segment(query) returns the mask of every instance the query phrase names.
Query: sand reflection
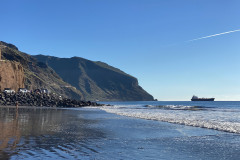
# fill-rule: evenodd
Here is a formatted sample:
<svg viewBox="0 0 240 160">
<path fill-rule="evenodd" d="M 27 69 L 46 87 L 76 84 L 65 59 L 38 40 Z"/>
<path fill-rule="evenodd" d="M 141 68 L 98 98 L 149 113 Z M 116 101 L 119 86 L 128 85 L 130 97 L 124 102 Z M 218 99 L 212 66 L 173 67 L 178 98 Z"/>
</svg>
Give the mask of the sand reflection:
<svg viewBox="0 0 240 160">
<path fill-rule="evenodd" d="M 10 117 L 6 116 L 4 120 L 5 121 L 0 121 L 0 149 L 1 151 L 5 149 L 5 148 L 9 148 L 14 149 L 16 148 L 16 144 L 19 143 L 20 138 L 21 136 L 21 132 L 19 127 L 18 118 L 18 111 L 19 110 L 15 109 L 15 113 Z M 8 110 L 7 110 L 8 112 L 10 111 Z"/>
<path fill-rule="evenodd" d="M 0 159 L 18 158 L 25 155 L 25 158 L 37 158 L 39 157 L 32 157 L 43 154 L 50 155 L 60 154 L 57 152 L 63 153 L 68 156 L 69 153 L 74 154 L 73 149 L 76 149 L 80 151 L 79 155 L 83 152 L 85 154 L 89 152 L 98 152 L 88 145 L 91 144 L 91 140 L 99 139 L 104 137 L 104 133 L 100 131 L 90 127 L 92 124 L 97 123 L 97 120 L 88 120 L 80 117 L 81 113 L 80 111 L 46 108 L 18 108 L 12 107 L 6 108 L 0 107 Z"/>
</svg>

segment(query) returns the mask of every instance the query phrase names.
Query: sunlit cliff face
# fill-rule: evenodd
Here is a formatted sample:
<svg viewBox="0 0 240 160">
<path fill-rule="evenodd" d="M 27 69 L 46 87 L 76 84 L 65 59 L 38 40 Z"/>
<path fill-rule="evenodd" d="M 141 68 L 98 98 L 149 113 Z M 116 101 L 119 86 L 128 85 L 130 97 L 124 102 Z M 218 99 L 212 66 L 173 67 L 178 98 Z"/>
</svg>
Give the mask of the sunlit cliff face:
<svg viewBox="0 0 240 160">
<path fill-rule="evenodd" d="M 18 62 L 14 61 L 2 60 L 2 50 L 3 50 L 7 47 L 2 45 L 1 44 L 0 42 L 0 90 L 2 90 L 5 88 L 11 88 L 15 90 L 16 92 L 18 89 L 19 88 L 24 88 L 24 71 L 22 65 Z"/>
</svg>

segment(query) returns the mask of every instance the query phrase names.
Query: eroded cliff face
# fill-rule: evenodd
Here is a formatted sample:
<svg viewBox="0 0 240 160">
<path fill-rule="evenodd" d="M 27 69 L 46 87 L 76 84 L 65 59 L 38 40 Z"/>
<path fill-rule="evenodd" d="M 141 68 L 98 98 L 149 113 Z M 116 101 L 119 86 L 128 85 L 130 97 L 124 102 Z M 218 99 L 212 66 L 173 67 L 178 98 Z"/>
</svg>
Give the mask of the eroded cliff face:
<svg viewBox="0 0 240 160">
<path fill-rule="evenodd" d="M 138 84 L 138 80 L 134 77 L 120 70 L 105 63 L 91 61 L 80 57 L 64 58 L 60 58 L 40 55 L 36 56 L 31 56 L 18 50 L 17 46 L 0 41 L 0 48 L 2 52 L 1 56 L 3 60 L 20 63 L 22 65 L 24 74 L 20 74 L 21 72 L 17 65 L 14 67 L 8 64 L 1 63 L 4 65 L 0 71 L 2 75 L 1 74 L 2 81 L 0 85 L 1 89 L 6 87 L 10 87 L 16 90 L 21 85 L 23 81 L 26 88 L 32 90 L 39 88 L 45 88 L 52 92 L 62 96 L 80 100 L 85 100 L 116 101 L 152 101 L 153 97 L 148 93 Z M 25 78 L 25 82 L 24 79 L 20 80 L 23 75 Z"/>
<path fill-rule="evenodd" d="M 11 88 L 16 91 L 20 88 L 24 88 L 24 71 L 22 66 L 19 62 L 11 61 L 7 61 L 1 60 L 0 63 L 0 88 L 1 92 L 4 88 Z"/>
<path fill-rule="evenodd" d="M 57 95 L 61 95 L 62 97 L 71 98 L 79 100 L 83 99 L 82 93 L 74 87 L 67 83 L 63 81 L 55 71 L 44 63 L 38 62 L 36 59 L 29 55 L 23 52 L 19 51 L 17 47 L 11 44 L 4 42 L 0 41 L 1 58 L 3 60 L 20 63 L 23 68 L 24 74 L 24 82 L 25 88 L 29 89 L 30 90 L 34 90 L 40 88 L 48 89 L 51 93 L 56 93 Z M 6 75 L 2 76 L 7 80 L 7 76 L 11 78 L 12 76 L 7 73 L 3 73 Z M 12 70 L 7 67 L 3 71 L 9 72 L 13 72 Z M 20 80 L 17 80 L 18 86 L 22 86 L 20 85 L 19 84 Z M 12 85 L 5 86 L 4 84 L 4 88 L 10 86 Z M 6 81 L 5 84 L 7 83 Z M 14 88 L 16 87 L 11 87 Z"/>
</svg>

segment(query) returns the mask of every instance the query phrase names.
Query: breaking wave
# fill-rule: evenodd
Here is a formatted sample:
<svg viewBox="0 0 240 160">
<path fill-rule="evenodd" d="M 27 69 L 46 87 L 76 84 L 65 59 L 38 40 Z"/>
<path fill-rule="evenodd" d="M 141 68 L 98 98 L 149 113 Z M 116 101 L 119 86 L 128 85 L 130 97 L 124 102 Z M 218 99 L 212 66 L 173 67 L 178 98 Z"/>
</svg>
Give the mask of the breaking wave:
<svg viewBox="0 0 240 160">
<path fill-rule="evenodd" d="M 194 110 L 192 111 L 197 110 L 203 110 L 207 109 L 207 107 L 197 106 L 192 106 L 178 105 L 160 105 L 156 106 L 152 105 L 145 105 L 145 107 L 156 108 L 162 109 L 177 110 Z"/>
<path fill-rule="evenodd" d="M 172 105 L 155 106 L 151 105 L 147 105 L 140 107 L 137 105 L 118 105 L 116 106 L 103 106 L 101 109 L 107 112 L 130 117 L 145 119 L 151 120 L 155 120 L 178 124 L 205 128 L 223 131 L 235 133 L 240 133 L 240 114 L 239 116 L 240 109 L 227 109 L 215 108 L 196 106 Z"/>
</svg>

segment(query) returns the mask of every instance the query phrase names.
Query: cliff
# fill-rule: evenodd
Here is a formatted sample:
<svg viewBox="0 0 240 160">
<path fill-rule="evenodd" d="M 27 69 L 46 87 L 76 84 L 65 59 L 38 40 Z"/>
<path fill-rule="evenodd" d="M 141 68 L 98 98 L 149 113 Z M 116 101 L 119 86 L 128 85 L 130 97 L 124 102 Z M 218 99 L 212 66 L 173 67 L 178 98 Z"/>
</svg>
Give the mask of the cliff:
<svg viewBox="0 0 240 160">
<path fill-rule="evenodd" d="M 1 75 L 4 75 L 1 77 L 5 77 L 5 84 L 8 84 L 8 83 L 12 84 L 11 79 L 12 75 L 7 73 L 14 72 L 10 69 L 15 67 L 12 64 L 16 64 L 15 68 L 18 68 L 17 64 L 21 65 L 24 75 L 24 83 L 25 87 L 31 90 L 33 90 L 39 88 L 45 88 L 49 90 L 54 93 L 56 93 L 65 97 L 73 98 L 77 99 L 81 99 L 84 97 L 83 96 L 79 90 L 67 83 L 62 80 L 54 70 L 45 64 L 37 61 L 36 59 L 26 53 L 20 52 L 16 46 L 0 41 L 0 47 L 2 54 L 2 59 L 9 62 L 3 66 L 3 68 L 0 72 Z M 7 68 L 5 67 L 10 66 L 10 63 L 13 67 Z M 14 76 L 15 78 L 19 78 L 18 76 Z M 14 86 L 12 88 L 16 89 L 14 87 Z M 9 81 L 11 82 L 6 82 Z M 5 85 L 3 86 L 6 87 Z"/>
<path fill-rule="evenodd" d="M 0 41 L 0 49 L 2 52 L 2 58 L 6 63 L 0 71 L 0 75 L 5 78 L 2 82 L 2 87 L 10 87 L 16 90 L 20 87 L 24 86 L 28 89 L 33 90 L 39 88 L 45 88 L 53 92 L 68 98 L 72 98 L 80 100 L 120 101 L 149 101 L 153 100 L 153 97 L 138 85 L 138 80 L 122 71 L 107 64 L 102 62 L 96 62 L 77 57 L 69 58 L 58 58 L 56 57 L 39 55 L 35 56 L 31 56 L 18 50 L 17 46 Z"/>
<path fill-rule="evenodd" d="M 50 56 L 38 55 L 33 57 L 54 69 L 55 72 L 66 82 L 77 88 L 83 95 L 85 99 L 89 100 L 112 101 L 149 101 L 153 100 L 153 97 L 138 85 L 138 81 L 136 78 L 129 75 L 118 69 L 106 64 L 107 63 L 97 62 L 92 61 L 82 58 L 78 57 L 68 58 L 59 58 Z"/>
<path fill-rule="evenodd" d="M 23 68 L 21 64 L 17 62 L 7 61 L 1 60 L 0 63 L 0 90 L 3 90 L 5 88 L 11 88 L 15 90 L 16 91 L 20 88 L 24 88 L 24 73 Z"/>
</svg>

